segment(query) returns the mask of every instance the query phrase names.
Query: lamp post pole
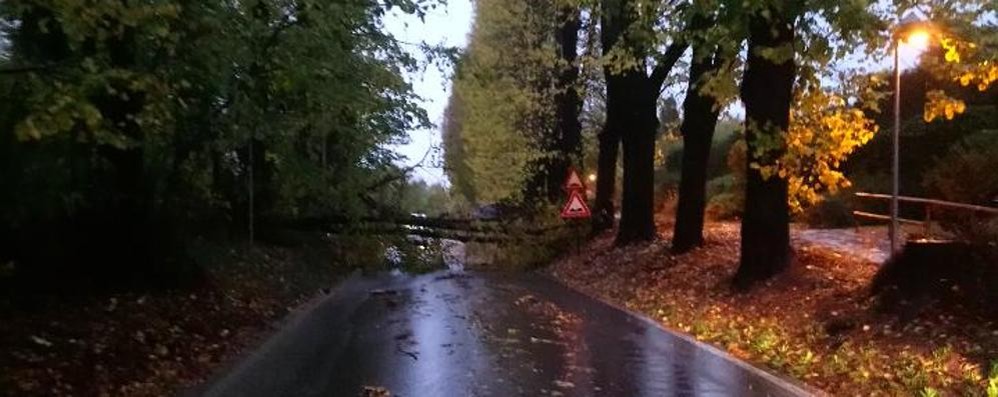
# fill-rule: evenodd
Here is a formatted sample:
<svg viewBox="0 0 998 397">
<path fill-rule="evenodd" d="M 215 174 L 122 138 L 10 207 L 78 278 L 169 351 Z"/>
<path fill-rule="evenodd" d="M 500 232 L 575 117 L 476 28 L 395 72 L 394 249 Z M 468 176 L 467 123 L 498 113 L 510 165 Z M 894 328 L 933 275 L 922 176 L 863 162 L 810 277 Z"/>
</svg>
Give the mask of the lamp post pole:
<svg viewBox="0 0 998 397">
<path fill-rule="evenodd" d="M 899 225 L 899 140 L 901 125 L 901 73 L 899 61 L 900 56 L 899 49 L 902 41 L 906 41 L 905 36 L 909 42 L 926 44 L 930 38 L 934 28 L 928 23 L 920 20 L 914 14 L 902 19 L 892 34 L 894 78 L 894 105 L 892 147 L 892 186 L 889 233 L 890 247 L 890 254 L 893 258 L 901 249 L 903 233 Z"/>
<path fill-rule="evenodd" d="M 891 215 L 891 221 L 889 227 L 890 250 L 891 258 L 898 253 L 898 236 L 900 232 L 898 222 L 899 170 L 899 142 L 900 128 L 901 74 L 899 66 L 899 48 L 900 42 L 899 38 L 894 38 L 894 109 L 892 155 L 892 193 L 890 209 Z"/>
</svg>

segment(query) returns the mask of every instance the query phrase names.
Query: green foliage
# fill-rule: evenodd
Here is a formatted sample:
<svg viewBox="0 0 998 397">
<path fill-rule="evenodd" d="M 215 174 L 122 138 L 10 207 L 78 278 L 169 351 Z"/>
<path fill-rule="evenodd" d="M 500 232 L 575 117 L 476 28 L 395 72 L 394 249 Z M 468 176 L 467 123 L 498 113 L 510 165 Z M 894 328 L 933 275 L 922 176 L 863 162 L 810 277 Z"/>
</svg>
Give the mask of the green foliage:
<svg viewBox="0 0 998 397">
<path fill-rule="evenodd" d="M 467 156 L 463 136 L 464 105 L 456 91 L 452 89 L 445 112 L 441 130 L 445 171 L 453 190 L 469 202 L 475 202 L 474 179 L 470 168 L 467 162 Z"/>
<path fill-rule="evenodd" d="M 723 118 L 718 121 L 715 131 L 708 166 L 708 178 L 715 178 L 726 174 L 734 170 L 728 165 L 729 161 L 728 157 L 733 147 L 741 138 L 741 131 L 742 125 L 739 120 L 728 118 Z"/>
<path fill-rule="evenodd" d="M 741 124 L 735 119 L 721 119 L 717 124 L 712 142 L 708 163 L 706 167 L 708 180 L 719 179 L 715 184 L 725 184 L 721 181 L 733 181 L 732 169 L 728 165 L 728 156 L 734 146 L 741 138 L 740 132 Z M 656 180 L 659 184 L 672 188 L 677 187 L 681 177 L 683 143 L 673 135 L 663 135 L 657 139 L 656 166 Z M 721 193 L 721 191 L 708 189 L 708 197 Z"/>
<path fill-rule="evenodd" d="M 998 361 L 992 361 L 988 377 L 986 389 L 987 397 L 998 397 Z"/>
<path fill-rule="evenodd" d="M 392 242 L 392 246 L 399 255 L 400 263 L 396 265 L 406 272 L 417 273 L 427 273 L 445 268 L 446 267 L 443 256 L 444 246 L 439 239 L 410 237 L 396 239 Z"/>
<path fill-rule="evenodd" d="M 558 216 L 560 208 L 553 205 L 547 205 L 538 211 L 532 219 L 521 219 L 505 222 L 503 226 L 509 239 L 498 242 L 466 242 L 467 266 L 474 268 L 483 268 L 491 270 L 529 270 L 548 265 L 559 255 L 580 246 L 584 246 L 589 226 L 587 222 L 566 222 Z"/>
<path fill-rule="evenodd" d="M 711 217 L 717 219 L 729 219 L 739 217 L 742 213 L 744 206 L 744 195 L 746 179 L 747 155 L 745 141 L 739 138 L 729 146 L 729 151 L 725 157 L 729 173 L 723 176 L 708 181 L 708 201 L 705 213 Z"/>
<path fill-rule="evenodd" d="M 421 9 L 412 1 L 393 1 L 382 4 L 264 1 L 224 4 L 164 0 L 144 3 L 99 1 L 92 4 L 20 0 L 5 3 L 0 10 L 12 42 L 10 65 L 29 65 L 39 69 L 11 78 L 2 95 L 24 98 L 10 116 L 18 141 L 8 143 L 20 148 L 41 147 L 57 161 L 65 161 L 71 152 L 106 148 L 141 152 L 144 182 L 156 199 L 196 200 L 207 207 L 233 207 L 246 189 L 237 186 L 252 166 L 259 173 L 256 189 L 274 194 L 266 211 L 279 215 L 360 210 L 359 188 L 392 169 L 393 154 L 380 147 L 401 141 L 407 128 L 429 125 L 401 73 L 415 63 L 393 38 L 382 31 L 380 20 L 386 9 L 395 6 L 414 13 Z M 91 193 L 64 187 L 51 192 L 59 196 L 93 198 Z M 262 146 L 253 164 L 248 164 L 248 142 Z M 218 191 L 223 178 L 234 182 L 228 190 Z M 122 164 L 109 164 L 111 169 L 90 169 L 99 176 Z M 96 153 L 89 163 L 100 164 L 108 159 Z"/>
<path fill-rule="evenodd" d="M 445 132 L 445 145 L 448 150 L 448 173 L 455 179 L 457 188 L 469 200 L 485 203 L 504 201 L 516 202 L 523 198 L 525 188 L 541 159 L 554 154 L 543 152 L 543 141 L 554 127 L 554 89 L 552 85 L 559 67 L 553 34 L 556 20 L 552 2 L 483 0 L 476 3 L 476 19 L 467 50 L 458 67 Z"/>
<path fill-rule="evenodd" d="M 120 245 L 153 249 L 162 235 L 185 235 L 181 227 L 210 223 L 230 226 L 260 223 L 310 216 L 358 216 L 383 210 L 380 191 L 407 182 L 389 146 L 406 141 L 406 131 L 431 125 L 402 73 L 418 66 L 399 41 L 385 32 L 381 20 L 390 8 L 421 15 L 434 2 L 402 0 L 381 2 L 260 0 L 241 2 L 205 2 L 188 0 L 116 1 L 11 0 L 0 3 L 0 41 L 10 41 L 0 56 L 0 197 L 0 236 L 18 236 L 42 247 L 49 243 L 21 227 L 27 224 L 43 235 L 48 228 L 94 240 L 80 245 Z M 5 241 L 0 248 L 0 256 L 10 255 L 19 242 Z M 93 230 L 112 233 L 97 242 Z"/>
<path fill-rule="evenodd" d="M 705 213 L 709 218 L 718 220 L 737 219 L 742 215 L 744 207 L 744 194 L 733 191 L 728 191 L 710 197 L 706 206 Z M 719 180 L 716 179 L 711 182 Z"/>
<path fill-rule="evenodd" d="M 431 185 L 421 180 L 410 180 L 404 183 L 399 183 L 383 190 L 378 201 L 387 203 L 396 212 L 402 214 L 421 214 L 427 216 L 434 217 L 449 213 L 459 209 L 460 204 L 451 198 L 451 194 L 448 188 L 435 184 Z"/>
<path fill-rule="evenodd" d="M 665 187 L 672 190 L 676 189 L 680 181 L 682 164 L 683 143 L 678 134 L 668 133 L 659 135 L 655 142 L 656 149 L 654 161 L 656 171 L 655 180 L 660 185 L 655 188 Z"/>
</svg>

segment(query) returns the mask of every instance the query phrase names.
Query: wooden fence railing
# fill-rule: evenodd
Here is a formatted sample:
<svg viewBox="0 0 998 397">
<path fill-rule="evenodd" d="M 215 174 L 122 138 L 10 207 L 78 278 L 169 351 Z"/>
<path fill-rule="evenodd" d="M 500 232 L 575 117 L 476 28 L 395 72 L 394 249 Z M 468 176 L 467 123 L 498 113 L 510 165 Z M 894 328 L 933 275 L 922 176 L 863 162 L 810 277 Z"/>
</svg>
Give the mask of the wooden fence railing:
<svg viewBox="0 0 998 397">
<path fill-rule="evenodd" d="M 960 210 L 978 213 L 993 216 L 998 216 L 998 208 L 932 199 L 915 197 L 902 196 L 898 196 L 899 203 L 905 202 L 910 203 L 918 203 L 924 205 L 924 219 L 920 221 L 916 220 L 900 218 L 897 220 L 901 223 L 912 224 L 921 226 L 928 230 L 932 223 L 933 208 L 944 208 Z M 861 211 L 853 211 L 854 217 L 889 221 L 891 216 Z M 861 198 L 890 201 L 892 196 L 888 194 L 878 194 L 874 193 L 856 192 L 855 196 Z"/>
</svg>

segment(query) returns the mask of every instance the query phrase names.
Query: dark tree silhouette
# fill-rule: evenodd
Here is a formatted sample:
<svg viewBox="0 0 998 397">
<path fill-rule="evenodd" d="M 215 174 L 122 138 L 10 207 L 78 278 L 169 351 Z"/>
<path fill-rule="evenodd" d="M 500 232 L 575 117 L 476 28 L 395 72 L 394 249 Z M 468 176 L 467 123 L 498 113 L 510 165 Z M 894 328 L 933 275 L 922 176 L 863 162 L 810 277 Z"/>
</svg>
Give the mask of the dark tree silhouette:
<svg viewBox="0 0 998 397">
<path fill-rule="evenodd" d="M 654 54 L 653 43 L 639 37 L 640 26 L 633 26 L 638 20 L 637 11 L 632 3 L 626 0 L 617 1 L 607 0 L 602 3 L 602 47 L 605 53 L 617 46 L 626 46 L 627 52 L 638 57 L 636 64 L 616 73 L 606 68 L 607 84 L 607 117 L 600 141 L 600 163 L 599 178 L 614 172 L 616 154 L 602 154 L 604 148 L 614 152 L 618 147 L 613 140 L 618 136 L 622 145 L 624 170 L 621 206 L 621 221 L 616 240 L 617 246 L 639 241 L 648 241 L 656 238 L 653 217 L 655 135 L 659 125 L 657 114 L 657 101 L 661 87 L 666 77 L 685 50 L 686 42 L 673 42 L 662 54 Z M 612 205 L 609 200 L 612 195 L 614 178 L 610 177 L 609 181 L 601 180 L 597 193 L 597 213 L 599 217 L 612 217 Z M 650 75 L 646 70 L 646 57 L 654 55 L 656 59 Z"/>
<path fill-rule="evenodd" d="M 598 149 L 596 195 L 593 216 L 593 232 L 599 232 L 613 227 L 615 208 L 613 200 L 616 182 L 616 170 L 620 146 L 620 132 L 615 123 L 610 121 L 618 111 L 614 108 L 618 101 L 608 101 L 606 112 L 607 120 L 598 135 Z M 608 81 L 607 88 L 607 98 L 611 96 L 611 85 Z"/>
<path fill-rule="evenodd" d="M 736 285 L 745 288 L 757 281 L 773 276 L 787 267 L 790 259 L 789 232 L 788 184 L 786 180 L 775 175 L 765 179 L 758 168 L 751 167 L 752 163 L 768 163 L 782 154 L 783 147 L 763 147 L 760 138 L 765 135 L 786 133 L 789 123 L 789 112 L 795 75 L 795 65 L 792 55 L 786 59 L 773 59 L 764 55 L 769 50 L 776 50 L 794 45 L 794 15 L 788 15 L 785 10 L 773 8 L 753 14 L 749 23 L 749 36 L 748 57 L 741 89 L 741 97 L 746 110 L 747 173 L 745 205 L 741 229 L 741 249 L 740 264 L 734 279 Z"/>
<path fill-rule="evenodd" d="M 557 83 L 558 92 L 555 96 L 557 121 L 555 143 L 556 157 L 551 168 L 548 172 L 547 192 L 549 201 L 556 202 L 562 199 L 561 185 L 564 180 L 565 173 L 569 166 L 581 159 L 582 144 L 581 139 L 582 128 L 580 120 L 582 101 L 576 86 L 579 76 L 579 68 L 577 64 L 578 50 L 578 34 L 581 26 L 578 7 L 565 6 L 559 12 L 560 23 L 556 32 L 560 60 L 564 63 L 559 71 Z"/>
<path fill-rule="evenodd" d="M 716 99 L 708 94 L 702 94 L 701 90 L 709 73 L 717 69 L 723 61 L 721 52 L 716 45 L 709 45 L 705 43 L 696 43 L 693 47 L 693 54 L 690 66 L 689 84 L 683 105 L 684 114 L 680 128 L 683 140 L 682 166 L 672 245 L 673 252 L 682 253 L 702 244 L 703 236 L 704 213 L 706 202 L 707 171 L 712 141 L 719 114 Z M 692 24 L 695 29 L 709 25 L 710 19 L 700 14 L 694 16 Z"/>
</svg>

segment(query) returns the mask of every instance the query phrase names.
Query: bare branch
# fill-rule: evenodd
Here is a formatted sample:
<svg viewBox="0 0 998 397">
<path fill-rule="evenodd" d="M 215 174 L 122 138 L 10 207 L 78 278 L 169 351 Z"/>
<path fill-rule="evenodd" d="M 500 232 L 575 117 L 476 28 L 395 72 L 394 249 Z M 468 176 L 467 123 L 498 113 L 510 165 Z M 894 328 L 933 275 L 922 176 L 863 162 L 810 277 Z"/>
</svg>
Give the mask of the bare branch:
<svg viewBox="0 0 998 397">
<path fill-rule="evenodd" d="M 671 44 L 663 54 L 659 57 L 650 77 L 650 82 L 653 87 L 661 87 L 666 78 L 685 51 L 687 47 L 687 43 L 684 41 L 678 41 Z"/>
<path fill-rule="evenodd" d="M 422 165 L 426 160 L 433 149 L 431 146 L 424 154 L 420 161 L 410 166 L 402 168 L 396 175 L 389 175 L 376 182 L 365 189 L 367 191 L 377 189 L 390 183 L 406 177 L 413 171 L 418 168 L 422 167 Z"/>
</svg>

